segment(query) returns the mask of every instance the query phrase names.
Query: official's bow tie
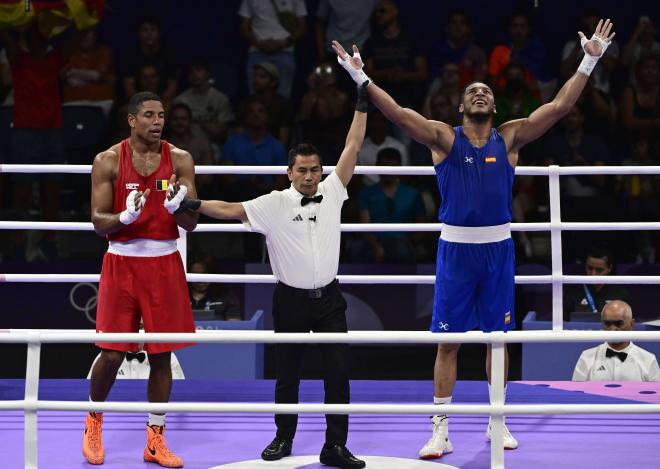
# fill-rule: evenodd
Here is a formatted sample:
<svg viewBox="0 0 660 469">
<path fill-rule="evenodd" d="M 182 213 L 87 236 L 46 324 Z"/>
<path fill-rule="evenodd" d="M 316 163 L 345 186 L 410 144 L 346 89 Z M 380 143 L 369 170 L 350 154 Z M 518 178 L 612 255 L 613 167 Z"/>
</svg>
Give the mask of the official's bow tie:
<svg viewBox="0 0 660 469">
<path fill-rule="evenodd" d="M 627 358 L 628 354 L 624 352 L 618 352 L 607 347 L 606 352 L 606 358 L 610 358 L 615 356 L 619 358 L 621 362 L 625 362 Z"/>
<path fill-rule="evenodd" d="M 144 352 L 136 352 L 138 353 L 131 352 L 127 352 L 126 356 L 126 360 L 128 361 L 132 361 L 133 359 L 137 359 L 139 363 L 143 363 L 146 358 L 146 353 Z"/>
<path fill-rule="evenodd" d="M 318 195 L 314 197 L 302 197 L 301 202 L 301 206 L 304 206 L 312 202 L 319 203 L 323 200 L 323 195 Z"/>
</svg>

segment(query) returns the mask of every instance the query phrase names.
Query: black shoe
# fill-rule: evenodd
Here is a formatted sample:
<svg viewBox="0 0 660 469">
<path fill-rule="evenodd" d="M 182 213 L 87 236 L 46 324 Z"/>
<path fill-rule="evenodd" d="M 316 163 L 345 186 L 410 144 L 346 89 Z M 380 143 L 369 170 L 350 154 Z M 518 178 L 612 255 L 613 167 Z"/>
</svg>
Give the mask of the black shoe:
<svg viewBox="0 0 660 469">
<path fill-rule="evenodd" d="M 262 459 L 268 461 L 273 461 L 281 459 L 286 456 L 290 455 L 292 451 L 292 440 L 290 439 L 275 437 L 269 445 L 262 451 L 261 456 Z"/>
<path fill-rule="evenodd" d="M 345 445 L 336 444 L 332 445 L 325 444 L 320 455 L 320 461 L 323 465 L 338 467 L 342 469 L 360 469 L 366 466 L 365 462 L 356 458 L 348 449 Z"/>
</svg>

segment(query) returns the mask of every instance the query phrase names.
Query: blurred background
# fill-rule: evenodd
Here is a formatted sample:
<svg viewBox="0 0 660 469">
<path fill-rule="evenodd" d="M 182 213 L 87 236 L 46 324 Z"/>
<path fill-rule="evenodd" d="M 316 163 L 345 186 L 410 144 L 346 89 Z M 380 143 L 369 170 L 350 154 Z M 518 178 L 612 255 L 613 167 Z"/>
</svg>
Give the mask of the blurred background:
<svg viewBox="0 0 660 469">
<path fill-rule="evenodd" d="M 581 61 L 577 30 L 590 37 L 599 18 L 612 18 L 617 36 L 600 62 L 575 108 L 542 138 L 522 150 L 519 165 L 660 165 L 660 50 L 657 27 L 660 17 L 657 3 L 645 1 L 512 1 L 275 0 L 175 1 L 83 0 L 79 2 L 33 1 L 27 13 L 24 1 L 0 1 L 0 163 L 48 163 L 91 164 L 96 153 L 127 137 L 126 101 L 136 91 L 154 91 L 163 97 L 167 113 L 165 139 L 192 153 L 197 165 L 285 165 L 288 148 L 301 141 L 316 144 L 327 166 L 337 162 L 353 112 L 355 89 L 328 46 L 332 39 L 359 46 L 369 75 L 400 103 L 432 118 L 458 126 L 461 90 L 473 80 L 488 82 L 496 93 L 496 124 L 526 116 L 552 97 Z M 561 178 L 562 221 L 658 221 L 660 212 L 660 178 L 656 176 L 579 176 Z M 0 328 L 94 329 L 96 284 L 0 283 Z M 0 231 L 0 273 L 99 273 L 106 242 L 92 232 Z M 0 174 L 0 220 L 90 221 L 90 175 Z M 439 199 L 435 177 L 355 177 L 348 187 L 350 198 L 343 208 L 343 222 L 437 222 Z M 658 231 L 563 232 L 564 273 L 593 274 L 601 264 L 617 275 L 660 275 Z M 339 274 L 433 274 L 438 233 L 343 233 Z M 433 286 L 395 285 L 345 285 L 350 330 L 427 330 L 430 322 Z M 215 273 L 271 273 L 262 236 L 238 233 L 192 233 L 188 235 L 188 271 Z M 432 379 L 434 346 L 353 346 L 352 379 Z M 190 285 L 194 309 L 212 310 L 215 320 L 249 320 L 262 309 L 265 329 L 270 328 L 271 285 Z M 367 136 L 359 158 L 359 165 L 432 165 L 430 153 L 374 111 L 369 114 Z M 284 176 L 196 176 L 199 196 L 238 202 L 289 186 Z M 514 222 L 549 222 L 547 177 L 518 176 L 514 188 Z M 97 351 L 91 345 L 49 346 L 42 359 L 42 377 L 84 377 Z M 550 235 L 546 232 L 515 233 L 518 275 L 550 274 Z M 599 299 L 626 298 L 639 321 L 659 318 L 657 285 L 596 286 Z M 540 321 L 551 319 L 551 286 L 519 284 L 516 291 L 516 326 L 532 310 Z M 463 346 L 458 379 L 484 379 L 484 346 Z M 1 346 L 10 357 L 0 369 L 1 378 L 24 377 L 25 346 Z M 580 285 L 565 288 L 565 319 L 585 308 Z M 375 195 L 387 184 L 406 189 L 412 197 L 395 198 L 384 208 Z M 308 377 L 319 376 L 320 359 L 312 345 L 304 366 Z M 521 346 L 512 346 L 511 379 L 521 379 Z M 263 376 L 273 378 L 274 356 L 266 345 L 263 358 Z"/>
</svg>

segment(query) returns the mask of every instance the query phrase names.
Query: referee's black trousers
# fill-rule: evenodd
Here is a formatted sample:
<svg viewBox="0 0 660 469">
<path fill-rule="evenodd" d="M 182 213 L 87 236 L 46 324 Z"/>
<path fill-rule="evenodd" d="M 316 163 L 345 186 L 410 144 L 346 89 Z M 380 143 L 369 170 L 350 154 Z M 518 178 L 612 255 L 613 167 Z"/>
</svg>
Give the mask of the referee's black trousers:
<svg viewBox="0 0 660 469">
<path fill-rule="evenodd" d="M 346 302 L 336 281 L 323 288 L 321 298 L 313 298 L 307 290 L 296 289 L 280 283 L 276 285 L 273 297 L 273 316 L 275 332 L 347 332 L 346 315 Z M 349 404 L 350 396 L 347 362 L 348 344 L 320 344 L 324 373 L 325 403 Z M 276 344 L 277 364 L 277 376 L 275 396 L 275 403 L 299 403 L 299 385 L 305 344 Z M 346 444 L 348 428 L 348 415 L 326 415 L 326 444 Z M 274 419 L 277 426 L 277 437 L 293 439 L 296 431 L 298 416 L 294 414 L 277 414 Z"/>
</svg>

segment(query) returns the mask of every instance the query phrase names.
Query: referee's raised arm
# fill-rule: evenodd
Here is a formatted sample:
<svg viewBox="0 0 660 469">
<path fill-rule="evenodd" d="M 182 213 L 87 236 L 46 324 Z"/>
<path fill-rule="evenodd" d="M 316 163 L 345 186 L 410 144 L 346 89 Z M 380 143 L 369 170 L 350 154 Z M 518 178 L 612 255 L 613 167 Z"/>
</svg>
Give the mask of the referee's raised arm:
<svg viewBox="0 0 660 469">
<path fill-rule="evenodd" d="M 367 116 L 368 104 L 368 98 L 366 89 L 370 82 L 367 81 L 358 87 L 356 108 L 351 126 L 347 135 L 344 149 L 335 168 L 335 172 L 345 187 L 348 185 L 353 175 L 357 160 L 357 157 L 363 143 L 365 137 Z"/>
</svg>

